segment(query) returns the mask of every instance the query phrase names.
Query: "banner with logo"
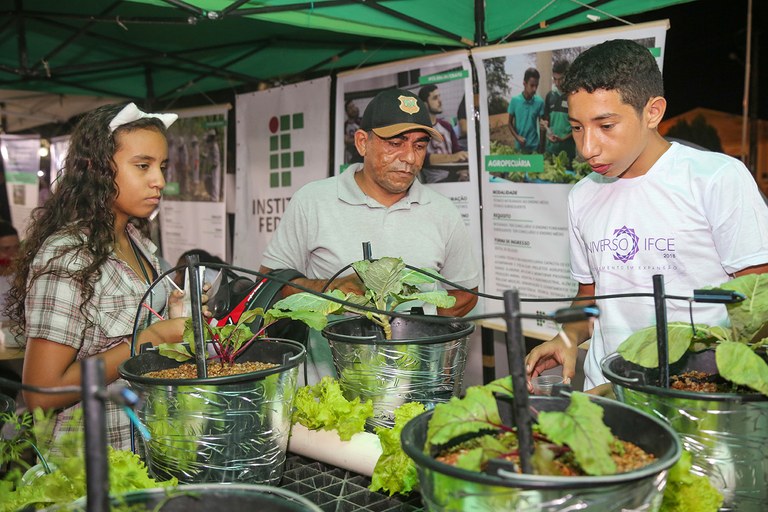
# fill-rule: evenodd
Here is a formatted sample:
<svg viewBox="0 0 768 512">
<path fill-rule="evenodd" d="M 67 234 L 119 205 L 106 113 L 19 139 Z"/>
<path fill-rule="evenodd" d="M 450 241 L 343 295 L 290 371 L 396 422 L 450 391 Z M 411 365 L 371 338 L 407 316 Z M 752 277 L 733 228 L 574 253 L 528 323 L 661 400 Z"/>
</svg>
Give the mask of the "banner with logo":
<svg viewBox="0 0 768 512">
<path fill-rule="evenodd" d="M 338 173 L 352 163 L 362 161 L 352 142 L 353 133 L 357 130 L 366 106 L 377 93 L 388 88 L 398 88 L 408 90 L 426 99 L 433 121 L 433 125 L 443 136 L 444 142 L 431 141 L 428 150 L 428 155 L 418 179 L 450 199 L 460 212 L 473 240 L 475 254 L 480 267 L 481 257 L 480 197 L 479 193 L 476 143 L 472 86 L 472 69 L 467 51 L 458 51 L 441 55 L 396 62 L 340 74 L 337 80 L 335 132 L 336 136 L 334 173 Z"/>
<path fill-rule="evenodd" d="M 32 210 L 38 206 L 40 159 L 39 153 L 41 145 L 39 135 L 18 135 L 0 134 L 0 151 L 5 172 L 5 181 L 11 219 L 10 220 L 22 239 L 25 234 Z"/>
<path fill-rule="evenodd" d="M 226 260 L 226 218 L 224 176 L 226 172 L 227 111 L 230 107 L 225 105 L 175 111 L 180 117 L 168 130 L 168 164 L 166 170 L 166 185 L 160 207 L 161 248 L 163 257 L 171 266 L 175 266 L 180 255 L 191 249 L 203 249 L 216 256 Z"/>
<path fill-rule="evenodd" d="M 261 257 L 294 192 L 309 182 L 328 177 L 329 146 L 330 77 L 236 96 L 237 142 L 236 165 L 236 206 L 233 263 L 237 266 L 258 270 L 261 264 Z"/>
<path fill-rule="evenodd" d="M 472 53 L 477 68 L 480 102 L 481 191 L 483 208 L 483 251 L 486 293 L 502 295 L 505 290 L 516 289 L 522 298 L 574 297 L 578 286 L 570 277 L 570 266 L 567 213 L 567 196 L 573 184 L 592 170 L 577 157 L 567 116 L 567 103 L 555 86 L 569 64 L 582 51 L 605 40 L 621 38 L 635 40 L 647 47 L 656 57 L 661 68 L 667 21 L 661 21 L 622 28 L 601 30 L 476 49 Z M 527 335 L 546 339 L 556 334 L 557 326 L 551 322 L 524 320 L 523 325 Z M 522 301 L 522 312 L 534 314 L 568 306 L 570 302 L 533 303 Z M 486 311 L 503 311 L 502 301 L 486 300 Z M 498 320 L 499 328 L 503 328 L 503 320 Z"/>
</svg>

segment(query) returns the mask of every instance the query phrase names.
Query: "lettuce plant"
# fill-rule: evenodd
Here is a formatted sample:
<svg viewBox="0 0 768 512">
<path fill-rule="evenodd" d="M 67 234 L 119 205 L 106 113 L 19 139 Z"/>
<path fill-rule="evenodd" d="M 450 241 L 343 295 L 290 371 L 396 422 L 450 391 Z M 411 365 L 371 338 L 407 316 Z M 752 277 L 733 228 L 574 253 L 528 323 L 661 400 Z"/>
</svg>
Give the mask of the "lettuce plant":
<svg viewBox="0 0 768 512">
<path fill-rule="evenodd" d="M 715 348 L 717 369 L 723 378 L 738 385 L 746 386 L 768 396 L 768 363 L 758 352 L 764 352 L 768 341 L 768 274 L 748 274 L 722 284 L 718 288 L 739 292 L 746 297 L 745 301 L 726 305 L 731 327 L 714 326 L 681 322 L 671 322 L 668 326 L 668 345 L 670 365 L 682 358 L 686 352 Z M 618 352 L 625 360 L 647 368 L 658 367 L 656 326 L 650 326 L 632 334 L 618 348 Z"/>
</svg>

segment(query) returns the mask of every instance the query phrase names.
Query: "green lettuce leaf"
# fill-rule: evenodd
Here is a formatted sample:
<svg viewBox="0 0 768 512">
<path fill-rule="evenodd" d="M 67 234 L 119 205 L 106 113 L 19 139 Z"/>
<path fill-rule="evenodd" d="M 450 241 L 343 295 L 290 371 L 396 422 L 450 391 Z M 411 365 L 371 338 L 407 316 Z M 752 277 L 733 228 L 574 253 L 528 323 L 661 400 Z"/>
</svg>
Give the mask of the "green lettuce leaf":
<svg viewBox="0 0 768 512">
<path fill-rule="evenodd" d="M 366 420 L 373 416 L 373 403 L 370 399 L 362 404 L 358 396 L 350 402 L 343 395 L 338 382 L 331 377 L 327 376 L 315 385 L 299 387 L 294 403 L 293 423 L 299 423 L 311 430 L 336 430 L 341 440 L 349 440 L 355 434 L 364 430 Z"/>
<path fill-rule="evenodd" d="M 569 446 L 573 452 L 576 460 L 583 470 L 590 475 L 598 475 L 615 474 L 616 466 L 611 456 L 611 450 L 617 440 L 609 429 L 603 422 L 603 408 L 592 402 L 587 394 L 574 391 L 571 395 L 571 403 L 564 412 L 540 412 L 538 416 L 539 430 L 556 444 Z"/>
<path fill-rule="evenodd" d="M 484 430 L 497 428 L 501 425 L 501 421 L 496 402 L 491 390 L 480 386 L 475 386 L 467 389 L 465 398 L 452 397 L 448 402 L 437 404 L 429 424 L 427 436 L 427 446 L 444 444 L 456 437 L 466 434 L 480 432 Z"/>
<path fill-rule="evenodd" d="M 768 396 L 768 363 L 748 346 L 737 342 L 721 342 L 716 349 L 716 361 L 719 373 L 724 378 L 736 384 L 746 386 Z"/>
<path fill-rule="evenodd" d="M 395 493 L 410 493 L 418 484 L 418 476 L 415 464 L 404 452 L 401 445 L 401 434 L 404 427 L 409 421 L 424 412 L 424 405 L 416 402 L 407 402 L 394 410 L 394 423 L 392 428 L 377 427 L 376 431 L 382 447 L 382 453 L 374 468 L 370 488 L 373 491 L 383 490 L 391 495 Z"/>
<path fill-rule="evenodd" d="M 691 454 L 684 450 L 680 459 L 669 471 L 660 512 L 714 512 L 718 511 L 723 502 L 723 495 L 709 482 L 708 478 L 691 473 L 692 463 Z"/>
<path fill-rule="evenodd" d="M 617 351 L 624 359 L 635 364 L 648 368 L 658 367 L 658 355 L 656 326 L 651 326 L 635 332 L 622 342 Z M 667 329 L 668 335 L 669 362 L 673 363 L 677 361 L 683 356 L 690 346 L 693 338 L 693 331 L 689 323 L 681 322 L 670 322 Z M 709 326 L 701 325 L 696 325 L 697 331 L 705 329 Z"/>
<path fill-rule="evenodd" d="M 768 322 L 768 273 L 763 274 L 749 274 L 738 277 L 720 285 L 719 288 L 725 289 L 741 293 L 747 297 L 745 301 L 726 305 L 733 333 L 732 341 L 747 342 L 752 341 Z"/>
</svg>

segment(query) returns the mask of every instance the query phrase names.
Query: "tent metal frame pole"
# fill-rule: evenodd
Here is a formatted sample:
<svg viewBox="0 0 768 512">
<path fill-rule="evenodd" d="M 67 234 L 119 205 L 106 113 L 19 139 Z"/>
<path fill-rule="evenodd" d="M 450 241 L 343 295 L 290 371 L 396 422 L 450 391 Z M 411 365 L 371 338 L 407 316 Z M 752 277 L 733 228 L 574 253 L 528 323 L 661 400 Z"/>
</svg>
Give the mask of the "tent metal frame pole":
<svg viewBox="0 0 768 512">
<path fill-rule="evenodd" d="M 751 162 L 749 161 L 748 142 L 747 144 L 748 134 L 749 106 L 750 98 L 750 88 L 751 82 L 750 78 L 751 72 L 752 18 L 752 0 L 748 0 L 747 5 L 746 51 L 745 60 L 744 88 L 742 106 L 742 124 L 741 147 L 741 160 L 747 167 L 751 169 Z"/>
</svg>

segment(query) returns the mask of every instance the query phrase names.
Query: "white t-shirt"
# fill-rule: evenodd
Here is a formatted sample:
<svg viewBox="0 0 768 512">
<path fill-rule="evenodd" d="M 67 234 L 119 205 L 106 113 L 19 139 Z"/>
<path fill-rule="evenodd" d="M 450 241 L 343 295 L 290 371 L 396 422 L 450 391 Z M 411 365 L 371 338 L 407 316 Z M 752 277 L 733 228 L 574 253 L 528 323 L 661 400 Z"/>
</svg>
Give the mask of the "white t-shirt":
<svg viewBox="0 0 768 512">
<path fill-rule="evenodd" d="M 581 180 L 568 195 L 572 277 L 579 283 L 595 283 L 595 295 L 642 292 L 653 293 L 652 275 L 663 274 L 666 295 L 692 296 L 694 289 L 719 285 L 731 279 L 731 274 L 748 267 L 768 263 L 768 208 L 759 193 L 755 181 L 740 161 L 722 154 L 700 151 L 674 143 L 645 175 L 630 179 L 606 178 L 594 173 Z M 605 382 L 599 362 L 615 350 L 632 332 L 656 324 L 653 298 L 618 298 L 598 301 L 601 316 L 596 322 L 585 365 L 585 390 Z M 696 323 L 725 325 L 728 319 L 724 305 L 693 303 L 693 316 Z M 688 301 L 666 300 L 668 321 L 689 321 Z"/>
</svg>

